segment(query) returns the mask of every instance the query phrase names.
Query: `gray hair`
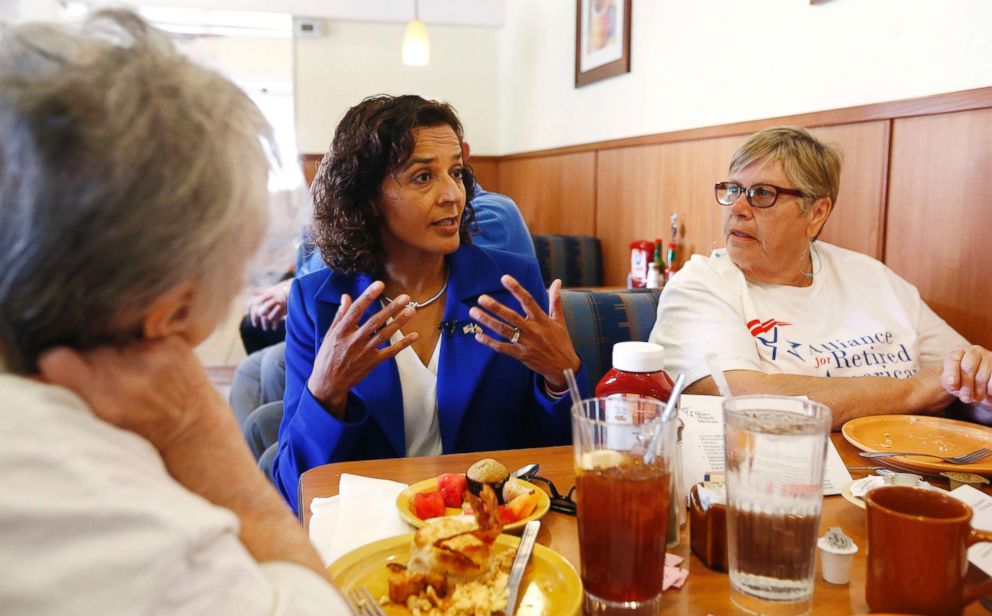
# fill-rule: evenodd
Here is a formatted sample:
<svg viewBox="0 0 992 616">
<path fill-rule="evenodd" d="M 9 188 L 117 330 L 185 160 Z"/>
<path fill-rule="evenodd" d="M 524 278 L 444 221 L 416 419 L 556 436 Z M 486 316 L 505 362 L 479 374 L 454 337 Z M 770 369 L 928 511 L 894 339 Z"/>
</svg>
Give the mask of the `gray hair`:
<svg viewBox="0 0 992 616">
<path fill-rule="evenodd" d="M 204 297 L 219 280 L 241 274 L 243 261 L 260 239 L 264 226 L 270 153 L 275 151 L 271 130 L 258 108 L 232 82 L 182 56 L 165 36 L 128 11 L 100 11 L 77 31 L 50 24 L 0 25 L 0 354 L 13 372 L 33 371 L 38 354 L 54 344 L 85 348 L 101 344 L 121 344 L 141 336 L 141 321 L 154 299 L 182 282 L 197 281 Z"/>
<path fill-rule="evenodd" d="M 797 127 L 773 127 L 755 133 L 735 151 L 732 157 L 729 170 L 732 175 L 756 162 L 769 163 L 780 163 L 788 179 L 800 190 L 809 196 L 799 201 L 804 214 L 818 198 L 830 197 L 832 205 L 836 205 L 839 188 L 842 160 L 838 148 L 819 141 L 805 129 Z"/>
</svg>

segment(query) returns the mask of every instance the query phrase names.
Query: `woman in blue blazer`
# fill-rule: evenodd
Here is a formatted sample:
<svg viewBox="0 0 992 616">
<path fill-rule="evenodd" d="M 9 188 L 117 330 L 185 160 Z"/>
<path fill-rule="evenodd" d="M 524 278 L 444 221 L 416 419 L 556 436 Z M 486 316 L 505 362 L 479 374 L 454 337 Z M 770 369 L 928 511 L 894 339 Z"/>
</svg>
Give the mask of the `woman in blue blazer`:
<svg viewBox="0 0 992 616">
<path fill-rule="evenodd" d="M 560 281 L 554 281 L 546 294 L 536 262 L 510 253 L 473 247 L 468 232 L 474 218 L 470 203 L 477 183 L 463 159 L 462 127 L 451 106 L 413 96 L 366 98 L 345 114 L 313 185 L 315 198 L 314 240 L 330 268 L 295 280 L 290 296 L 286 344 L 286 388 L 278 451 L 272 467 L 276 484 L 295 510 L 299 475 L 315 466 L 338 461 L 494 450 L 570 443 L 570 405 L 562 372 L 571 367 L 585 387 L 579 359 L 568 336 L 560 304 Z"/>
</svg>

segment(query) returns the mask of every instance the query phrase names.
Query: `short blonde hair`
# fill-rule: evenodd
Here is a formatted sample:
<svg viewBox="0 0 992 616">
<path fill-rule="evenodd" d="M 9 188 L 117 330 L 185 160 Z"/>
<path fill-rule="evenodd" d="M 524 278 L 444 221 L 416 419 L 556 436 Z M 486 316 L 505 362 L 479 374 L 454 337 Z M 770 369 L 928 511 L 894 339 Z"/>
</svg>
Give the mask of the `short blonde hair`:
<svg viewBox="0 0 992 616">
<path fill-rule="evenodd" d="M 782 126 L 765 129 L 754 134 L 733 153 L 729 168 L 729 173 L 735 173 L 755 163 L 779 163 L 793 185 L 808 196 L 800 201 L 803 212 L 807 211 L 818 198 L 829 197 L 833 206 L 837 201 L 842 161 L 840 151 L 835 147 L 821 142 L 803 128 Z"/>
</svg>

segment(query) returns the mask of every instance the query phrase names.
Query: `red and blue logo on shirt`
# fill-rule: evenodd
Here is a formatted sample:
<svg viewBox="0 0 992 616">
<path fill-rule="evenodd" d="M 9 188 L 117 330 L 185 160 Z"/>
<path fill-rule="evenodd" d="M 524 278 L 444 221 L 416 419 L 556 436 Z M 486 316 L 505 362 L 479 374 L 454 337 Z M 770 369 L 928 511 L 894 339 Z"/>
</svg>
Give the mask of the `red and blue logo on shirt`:
<svg viewBox="0 0 992 616">
<path fill-rule="evenodd" d="M 775 318 L 762 321 L 759 319 L 754 319 L 748 322 L 747 326 L 753 337 L 767 347 L 771 349 L 771 360 L 775 361 L 777 357 L 779 338 L 779 328 L 791 325 L 791 323 L 779 321 Z M 786 340 L 785 342 L 789 345 L 788 353 L 803 361 L 796 349 L 801 346 L 801 343 Z"/>
</svg>

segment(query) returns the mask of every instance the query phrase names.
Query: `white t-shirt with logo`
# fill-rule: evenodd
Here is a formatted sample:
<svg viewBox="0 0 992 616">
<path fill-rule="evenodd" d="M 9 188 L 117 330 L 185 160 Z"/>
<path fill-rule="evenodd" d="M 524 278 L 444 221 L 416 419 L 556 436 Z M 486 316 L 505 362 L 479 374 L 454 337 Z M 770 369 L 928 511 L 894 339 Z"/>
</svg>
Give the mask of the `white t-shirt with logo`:
<svg viewBox="0 0 992 616">
<path fill-rule="evenodd" d="M 667 283 L 660 297 L 657 320 L 649 340 L 665 347 L 666 369 L 670 374 L 685 373 L 687 385 L 709 375 L 704 355 L 715 352 L 724 370 L 754 370 L 772 374 L 792 374 L 823 377 L 880 376 L 907 378 L 916 373 L 921 364 L 942 362 L 948 352 L 968 342 L 932 311 L 921 299 L 917 289 L 877 260 L 863 254 L 816 241 L 813 252 L 813 283 L 809 288 L 748 282 L 723 249 L 714 251 L 708 258 L 697 254 Z"/>
</svg>

